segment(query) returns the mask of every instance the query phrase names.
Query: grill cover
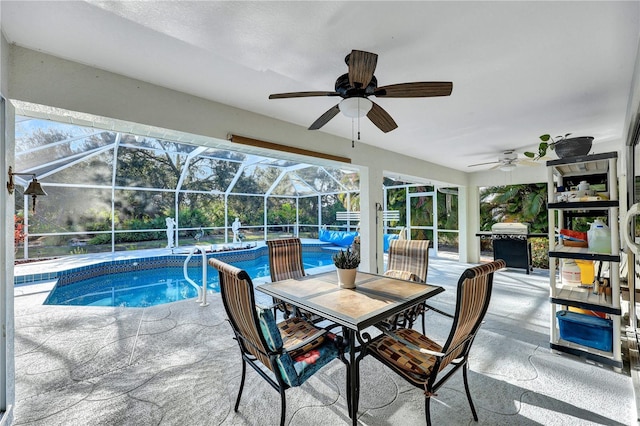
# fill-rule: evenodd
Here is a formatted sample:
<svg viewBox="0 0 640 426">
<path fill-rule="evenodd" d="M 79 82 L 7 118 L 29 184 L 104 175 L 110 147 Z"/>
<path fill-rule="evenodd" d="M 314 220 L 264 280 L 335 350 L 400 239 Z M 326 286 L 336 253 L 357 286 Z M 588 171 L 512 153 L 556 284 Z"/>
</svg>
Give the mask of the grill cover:
<svg viewBox="0 0 640 426">
<path fill-rule="evenodd" d="M 497 223 L 492 226 L 491 230 L 493 234 L 514 235 L 528 235 L 528 224 L 522 223 Z"/>
</svg>

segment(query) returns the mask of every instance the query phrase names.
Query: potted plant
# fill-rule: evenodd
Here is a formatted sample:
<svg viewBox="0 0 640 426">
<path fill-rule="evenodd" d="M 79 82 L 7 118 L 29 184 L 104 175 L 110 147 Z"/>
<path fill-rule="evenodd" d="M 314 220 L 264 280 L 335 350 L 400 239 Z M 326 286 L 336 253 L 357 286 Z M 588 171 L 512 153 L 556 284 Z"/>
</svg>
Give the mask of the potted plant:
<svg viewBox="0 0 640 426">
<path fill-rule="evenodd" d="M 348 248 L 345 250 L 341 249 L 339 253 L 334 254 L 332 258 L 337 271 L 338 276 L 339 286 L 343 288 L 355 288 L 355 280 L 358 267 L 360 263 L 360 256 Z"/>
<path fill-rule="evenodd" d="M 592 147 L 592 143 L 594 138 L 589 136 L 568 138 L 572 133 L 568 133 L 563 136 L 557 136 L 553 138 L 548 134 L 544 134 L 539 137 L 541 141 L 539 145 L 537 153 L 529 152 L 524 152 L 525 156 L 534 160 L 537 160 L 545 156 L 548 150 L 555 150 L 559 158 L 563 158 L 573 156 L 587 155 Z"/>
</svg>

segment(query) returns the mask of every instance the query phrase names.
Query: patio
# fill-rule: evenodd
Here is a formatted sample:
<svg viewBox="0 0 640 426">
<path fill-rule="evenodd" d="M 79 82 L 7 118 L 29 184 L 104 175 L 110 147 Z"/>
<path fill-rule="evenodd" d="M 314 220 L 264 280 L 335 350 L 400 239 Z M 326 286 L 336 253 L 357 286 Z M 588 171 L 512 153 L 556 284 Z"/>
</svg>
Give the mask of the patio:
<svg viewBox="0 0 640 426">
<path fill-rule="evenodd" d="M 15 300 L 16 425 L 150 425 L 277 424 L 279 417 L 279 395 L 253 372 L 248 372 L 246 388 L 237 414 L 232 411 L 241 372 L 239 355 L 218 294 L 209 297 L 210 306 L 201 309 L 193 300 L 141 309 L 42 306 L 46 294 L 42 288 L 25 286 Z M 519 270 L 507 269 L 496 274 L 493 297 L 486 320 L 472 349 L 469 380 L 481 424 L 591 424 L 624 425 L 637 422 L 632 381 L 627 370 L 620 374 L 570 356 L 553 354 L 549 349 L 548 277 L 543 269 L 528 275 Z M 362 386 L 359 419 L 363 425 L 424 424 L 424 399 L 421 391 L 412 387 L 371 358 L 365 358 L 362 364 Z M 332 425 L 348 423 L 345 395 L 345 366 L 335 361 L 302 386 L 287 391 L 287 423 L 293 425 Z M 474 424 L 462 387 L 461 376 L 457 374 L 443 389 L 432 405 L 433 424 Z M 430 259 L 429 282 L 444 286 L 447 290 L 429 301 L 437 308 L 452 312 L 455 296 L 454 286 L 466 265 L 440 257 Z M 449 327 L 440 316 L 427 314 L 428 332 L 443 339 Z M 271 299 L 257 293 L 265 304 Z"/>
</svg>

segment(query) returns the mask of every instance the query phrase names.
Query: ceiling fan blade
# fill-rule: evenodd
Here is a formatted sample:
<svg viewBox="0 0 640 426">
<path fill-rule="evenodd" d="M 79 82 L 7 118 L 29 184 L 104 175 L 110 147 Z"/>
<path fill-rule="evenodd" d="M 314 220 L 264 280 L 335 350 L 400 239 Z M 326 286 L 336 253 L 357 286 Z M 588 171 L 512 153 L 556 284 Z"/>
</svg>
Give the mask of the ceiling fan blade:
<svg viewBox="0 0 640 426">
<path fill-rule="evenodd" d="M 375 96 L 382 97 L 400 98 L 415 97 L 425 97 L 448 96 L 452 94 L 452 82 L 413 82 L 411 83 L 403 83 L 384 86 L 378 88 L 374 93 Z"/>
<path fill-rule="evenodd" d="M 356 50 L 352 50 L 349 56 L 348 62 L 349 72 L 349 82 L 352 87 L 367 87 L 371 81 L 377 64 L 378 55 L 373 53 Z"/>
<path fill-rule="evenodd" d="M 367 116 L 380 130 L 386 133 L 395 129 L 398 127 L 392 117 L 381 107 L 375 103 L 372 102 L 372 107 Z"/>
<path fill-rule="evenodd" d="M 530 166 L 538 166 L 542 164 L 538 162 L 526 159 L 518 159 L 517 162 L 519 165 Z"/>
<path fill-rule="evenodd" d="M 310 91 L 305 92 L 295 92 L 285 93 L 273 94 L 269 95 L 269 99 L 275 99 L 290 98 L 303 97 L 326 96 L 339 96 L 338 92 L 332 92 Z"/>
<path fill-rule="evenodd" d="M 339 113 L 340 110 L 338 104 L 333 107 L 320 116 L 308 129 L 311 130 L 315 130 L 319 129 L 323 126 L 335 116 Z"/>
<path fill-rule="evenodd" d="M 475 163 L 477 164 L 468 165 L 468 167 L 473 167 L 477 166 L 493 164 L 498 164 L 502 162 L 498 161 L 491 161 L 493 162 Z"/>
</svg>

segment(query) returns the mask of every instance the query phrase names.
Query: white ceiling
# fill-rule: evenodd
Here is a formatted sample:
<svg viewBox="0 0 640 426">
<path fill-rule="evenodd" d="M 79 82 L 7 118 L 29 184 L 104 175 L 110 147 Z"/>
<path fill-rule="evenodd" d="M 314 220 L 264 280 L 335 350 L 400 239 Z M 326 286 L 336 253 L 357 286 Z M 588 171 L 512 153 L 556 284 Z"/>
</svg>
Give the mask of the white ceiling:
<svg viewBox="0 0 640 426">
<path fill-rule="evenodd" d="M 59 1 L 1 1 L 2 28 L 8 42 L 307 127 L 339 100 L 336 96 L 269 100 L 270 93 L 302 91 L 333 91 L 336 77 L 348 71 L 343 59 L 353 48 L 379 54 L 376 75 L 379 86 L 412 81 L 453 81 L 453 94 L 449 97 L 396 99 L 372 98 L 394 118 L 399 127 L 386 135 L 365 119 L 360 124 L 362 142 L 465 171 L 485 170 L 488 166 L 468 168 L 469 164 L 496 160 L 503 150 L 516 149 L 520 154 L 537 146 L 538 136 L 544 133 L 595 136 L 594 144 L 621 140 L 638 47 L 640 24 L 640 2 L 481 2 L 267 2 L 169 1 L 163 2 Z M 352 120 L 338 114 L 321 131 L 351 139 Z"/>
</svg>

